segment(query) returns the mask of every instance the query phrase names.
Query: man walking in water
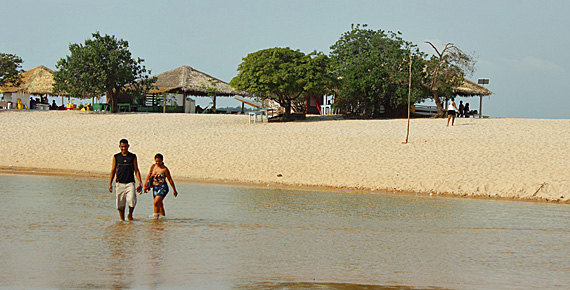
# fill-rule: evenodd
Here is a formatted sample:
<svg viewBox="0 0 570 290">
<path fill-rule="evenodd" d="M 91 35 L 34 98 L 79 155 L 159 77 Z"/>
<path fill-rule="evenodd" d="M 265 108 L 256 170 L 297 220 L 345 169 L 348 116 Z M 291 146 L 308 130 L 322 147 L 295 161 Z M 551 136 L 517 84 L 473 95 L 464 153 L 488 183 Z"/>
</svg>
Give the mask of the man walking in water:
<svg viewBox="0 0 570 290">
<path fill-rule="evenodd" d="M 128 220 L 133 220 L 133 214 L 137 199 L 135 187 L 135 181 L 134 177 L 136 176 L 140 186 L 142 186 L 142 182 L 136 155 L 128 151 L 129 145 L 127 139 L 121 139 L 119 145 L 120 150 L 121 152 L 114 155 L 113 159 L 109 185 L 109 192 L 112 192 L 113 188 L 112 183 L 116 174 L 116 204 L 121 220 L 125 221 L 125 208 L 127 204 L 129 208 Z"/>
</svg>

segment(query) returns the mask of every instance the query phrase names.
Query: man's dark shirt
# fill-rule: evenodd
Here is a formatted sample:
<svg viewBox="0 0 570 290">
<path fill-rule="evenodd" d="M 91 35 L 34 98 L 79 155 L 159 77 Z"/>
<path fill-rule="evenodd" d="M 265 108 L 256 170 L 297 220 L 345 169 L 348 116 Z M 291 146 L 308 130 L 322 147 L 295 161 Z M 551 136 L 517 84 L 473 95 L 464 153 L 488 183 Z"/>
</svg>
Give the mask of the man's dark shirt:
<svg viewBox="0 0 570 290">
<path fill-rule="evenodd" d="M 116 163 L 116 181 L 120 183 L 128 183 L 135 182 L 134 173 L 134 161 L 137 156 L 129 151 L 126 156 L 123 156 L 122 153 L 115 154 L 114 156 Z"/>
</svg>

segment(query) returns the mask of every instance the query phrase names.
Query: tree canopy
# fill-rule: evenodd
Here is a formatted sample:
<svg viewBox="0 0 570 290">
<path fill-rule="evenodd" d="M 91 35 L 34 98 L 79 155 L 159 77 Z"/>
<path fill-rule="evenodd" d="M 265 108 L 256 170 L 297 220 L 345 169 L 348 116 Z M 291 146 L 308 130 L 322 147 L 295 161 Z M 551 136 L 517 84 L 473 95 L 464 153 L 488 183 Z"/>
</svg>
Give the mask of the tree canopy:
<svg viewBox="0 0 570 290">
<path fill-rule="evenodd" d="M 444 109 L 441 102 L 440 96 L 451 97 L 454 88 L 463 83 L 465 77 L 473 74 L 475 70 L 475 65 L 476 61 L 474 55 L 465 53 L 460 49 L 451 43 L 446 43 L 441 51 L 437 49 L 435 45 L 430 42 L 426 41 L 433 49 L 437 53 L 429 59 L 425 61 L 426 70 L 429 75 L 429 79 L 422 85 L 430 90 L 432 94 L 438 110 L 438 116 L 444 116 Z"/>
<path fill-rule="evenodd" d="M 128 42 L 109 35 L 102 36 L 98 31 L 92 34 L 92 39 L 86 40 L 84 44 L 69 44 L 70 54 L 57 62 L 54 74 L 54 94 L 62 93 L 79 98 L 89 98 L 105 95 L 113 113 L 117 111 L 117 99 L 119 95 L 126 94 L 136 97 L 143 96 L 157 79 L 149 77 L 150 72 L 141 64 L 145 61 L 140 58 L 134 59 L 128 49 Z"/>
<path fill-rule="evenodd" d="M 20 74 L 24 71 L 20 68 L 23 61 L 21 58 L 14 54 L 0 53 L 0 87 L 5 86 L 16 86 L 20 85 L 21 78 Z"/>
<path fill-rule="evenodd" d="M 341 81 L 335 101 L 335 106 L 345 111 L 353 113 L 361 113 L 365 116 L 377 116 L 383 108 L 387 114 L 397 114 L 399 109 L 406 110 L 408 96 L 408 87 L 410 76 L 409 68 L 410 58 L 412 59 L 412 84 L 411 96 L 412 102 L 419 102 L 426 94 L 426 90 L 420 85 L 427 78 L 424 71 L 423 54 L 412 43 L 402 39 L 399 33 L 368 29 L 364 26 L 356 25 L 349 31 L 344 33 L 336 43 L 331 46 L 330 56 L 334 63 L 335 73 Z"/>
<path fill-rule="evenodd" d="M 279 103 L 285 110 L 285 118 L 288 119 L 291 113 L 291 108 L 296 104 L 304 102 L 309 94 L 320 95 L 332 88 L 334 79 L 331 73 L 331 61 L 327 56 L 321 53 L 313 52 L 308 55 L 298 50 L 277 47 L 262 50 L 248 54 L 238 66 L 238 75 L 231 80 L 230 85 L 236 89 L 243 90 L 263 100 L 268 99 Z"/>
</svg>

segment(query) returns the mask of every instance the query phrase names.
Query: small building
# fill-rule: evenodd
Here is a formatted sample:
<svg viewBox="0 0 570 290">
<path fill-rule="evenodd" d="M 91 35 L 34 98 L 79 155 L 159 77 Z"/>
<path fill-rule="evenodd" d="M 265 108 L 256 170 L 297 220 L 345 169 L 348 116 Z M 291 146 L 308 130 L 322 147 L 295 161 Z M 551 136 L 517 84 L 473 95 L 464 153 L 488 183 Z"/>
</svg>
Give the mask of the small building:
<svg viewBox="0 0 570 290">
<path fill-rule="evenodd" d="M 212 97 L 213 101 L 213 109 L 216 105 L 215 101 L 218 96 L 228 97 L 235 96 L 247 96 L 245 92 L 235 90 L 227 83 L 200 71 L 188 66 L 182 66 L 175 69 L 156 75 L 157 80 L 154 85 L 156 88 L 150 91 L 146 99 L 146 104 L 157 104 L 157 96 L 160 94 L 166 95 L 166 104 L 170 102 L 175 104 L 179 107 L 178 111 L 183 112 L 194 112 L 195 101 L 189 96 Z"/>
<path fill-rule="evenodd" d="M 53 95 L 53 85 L 54 83 L 53 72 L 54 71 L 44 66 L 39 66 L 21 74 L 21 85 L 14 87 L 7 86 L 3 87 L 0 87 L 0 91 L 3 93 L 2 100 L 4 102 L 11 102 L 14 108 L 19 99 L 24 107 L 31 109 L 36 108 L 36 103 L 49 106 L 46 95 Z M 37 97 L 39 102 L 35 102 Z"/>
</svg>

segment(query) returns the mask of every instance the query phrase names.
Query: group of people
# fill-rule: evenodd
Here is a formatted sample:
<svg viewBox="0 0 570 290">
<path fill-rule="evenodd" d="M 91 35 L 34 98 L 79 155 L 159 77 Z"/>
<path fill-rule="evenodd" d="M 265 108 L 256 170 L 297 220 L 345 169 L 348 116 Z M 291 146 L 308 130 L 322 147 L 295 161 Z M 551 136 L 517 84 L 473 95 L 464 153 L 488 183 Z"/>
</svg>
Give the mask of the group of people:
<svg viewBox="0 0 570 290">
<path fill-rule="evenodd" d="M 119 143 L 120 152 L 113 156 L 112 166 L 109 185 L 109 192 L 113 193 L 113 181 L 115 180 L 116 205 L 121 220 L 125 220 L 126 205 L 129 207 L 128 220 L 133 220 L 133 214 L 137 201 L 137 193 L 139 194 L 153 190 L 154 210 L 153 218 L 158 219 L 166 216 L 163 200 L 169 192 L 169 188 L 166 182 L 168 180 L 173 190 L 173 194 L 176 198 L 178 194 L 169 170 L 164 164 L 164 158 L 162 154 L 156 154 L 154 158 L 154 163 L 151 167 L 145 182 L 143 186 L 136 154 L 129 151 L 129 144 L 127 139 L 121 139 Z M 139 184 L 135 190 L 135 176 Z"/>
<path fill-rule="evenodd" d="M 451 118 L 452 123 L 452 127 L 453 126 L 456 115 L 459 117 L 466 117 L 470 114 L 469 103 L 464 104 L 463 106 L 463 101 L 460 101 L 459 109 L 456 105 L 454 101 L 454 98 L 451 98 L 447 108 L 448 117 L 447 126 L 449 126 L 449 122 Z"/>
<path fill-rule="evenodd" d="M 49 105 L 49 103 L 47 97 L 43 96 L 39 97 L 36 97 L 35 99 L 32 97 L 30 97 L 30 100 L 29 105 L 30 105 L 29 109 L 36 109 L 36 105 L 39 104 L 45 104 Z"/>
</svg>

